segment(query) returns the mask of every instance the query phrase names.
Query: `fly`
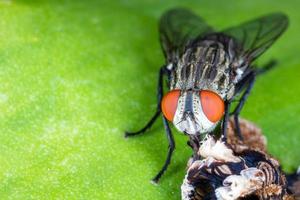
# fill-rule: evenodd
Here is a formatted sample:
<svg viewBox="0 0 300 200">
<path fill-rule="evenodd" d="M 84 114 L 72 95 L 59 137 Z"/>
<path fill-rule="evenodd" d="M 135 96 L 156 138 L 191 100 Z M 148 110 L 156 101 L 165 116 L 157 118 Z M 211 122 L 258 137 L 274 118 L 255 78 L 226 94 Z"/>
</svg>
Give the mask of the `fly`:
<svg viewBox="0 0 300 200">
<path fill-rule="evenodd" d="M 273 67 L 276 62 L 271 60 L 266 66 L 259 67 L 254 65 L 253 61 L 266 51 L 286 29 L 288 25 L 288 19 L 286 15 L 279 13 L 273 13 L 228 29 L 221 31 L 217 31 L 205 23 L 203 19 L 186 9 L 173 9 L 168 11 L 161 17 L 159 26 L 161 47 L 165 56 L 166 63 L 160 68 L 158 82 L 157 96 L 158 100 L 155 114 L 145 126 L 140 130 L 136 132 L 125 132 L 126 137 L 137 135 L 143 133 L 151 127 L 156 120 L 162 113 L 163 122 L 169 144 L 167 158 L 162 168 L 152 180 L 157 183 L 167 168 L 171 160 L 172 154 L 175 148 L 175 142 L 168 122 L 172 122 L 177 129 L 190 137 L 190 141 L 194 142 L 199 139 L 201 134 L 212 133 L 220 122 L 223 141 L 226 141 L 226 133 L 228 120 L 230 115 L 234 116 L 235 124 L 239 124 L 239 114 L 252 88 L 256 76 L 264 72 Z M 163 78 L 166 77 L 169 92 L 163 93 Z M 231 113 L 231 105 L 234 100 L 238 102 Z M 237 135 L 242 139 L 239 126 L 236 126 Z"/>
</svg>

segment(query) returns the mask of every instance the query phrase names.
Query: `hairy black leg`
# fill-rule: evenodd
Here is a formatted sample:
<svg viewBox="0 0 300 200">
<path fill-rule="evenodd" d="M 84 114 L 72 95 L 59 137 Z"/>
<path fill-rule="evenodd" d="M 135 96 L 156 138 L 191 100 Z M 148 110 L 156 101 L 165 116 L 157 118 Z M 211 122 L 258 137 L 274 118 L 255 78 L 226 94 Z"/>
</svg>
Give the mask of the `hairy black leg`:
<svg viewBox="0 0 300 200">
<path fill-rule="evenodd" d="M 227 140 L 227 127 L 229 119 L 230 111 L 230 109 L 231 101 L 227 101 L 229 102 L 225 102 L 225 111 L 222 127 L 222 139 L 226 144 Z"/>
<path fill-rule="evenodd" d="M 247 87 L 242 96 L 240 99 L 238 104 L 233 112 L 235 125 L 235 129 L 236 135 L 240 138 L 238 139 L 243 140 L 243 136 L 242 136 L 240 127 L 239 122 L 239 115 L 241 110 L 244 105 L 244 104 L 250 93 L 255 81 L 255 74 L 253 73 L 251 73 L 247 79 L 246 81 Z"/>
<path fill-rule="evenodd" d="M 243 94 L 241 98 L 240 97 L 239 102 L 232 114 L 234 115 L 235 131 L 240 140 L 243 140 L 243 137 L 241 133 L 239 121 L 239 115 L 243 106 L 251 91 L 253 87 L 255 81 L 255 77 L 258 75 L 264 74 L 275 66 L 276 66 L 277 62 L 276 60 L 272 60 L 268 62 L 268 63 L 261 67 L 256 69 L 257 70 L 253 71 L 246 76 L 241 82 L 242 87 L 239 88 L 243 88 L 246 87 L 246 89 Z"/>
<path fill-rule="evenodd" d="M 158 173 L 152 180 L 155 183 L 157 183 L 165 171 L 167 170 L 168 166 L 170 163 L 173 152 L 175 148 L 175 142 L 170 128 L 167 120 L 163 115 L 163 122 L 166 134 L 169 144 L 167 156 L 167 158 L 162 168 Z"/>
<path fill-rule="evenodd" d="M 125 137 L 129 137 L 138 135 L 144 133 L 151 128 L 154 123 L 157 119 L 161 112 L 161 106 L 160 108 L 161 101 L 163 94 L 163 76 L 166 72 L 166 68 L 164 66 L 160 68 L 159 75 L 157 91 L 157 108 L 155 113 L 146 125 L 141 129 L 135 132 L 125 132 Z"/>
<path fill-rule="evenodd" d="M 137 135 L 144 133 L 149 129 L 150 129 L 160 114 L 162 112 L 159 110 L 157 110 L 153 117 L 150 120 L 143 128 L 135 132 L 128 132 L 126 131 L 125 133 L 125 137 L 129 137 Z"/>
</svg>

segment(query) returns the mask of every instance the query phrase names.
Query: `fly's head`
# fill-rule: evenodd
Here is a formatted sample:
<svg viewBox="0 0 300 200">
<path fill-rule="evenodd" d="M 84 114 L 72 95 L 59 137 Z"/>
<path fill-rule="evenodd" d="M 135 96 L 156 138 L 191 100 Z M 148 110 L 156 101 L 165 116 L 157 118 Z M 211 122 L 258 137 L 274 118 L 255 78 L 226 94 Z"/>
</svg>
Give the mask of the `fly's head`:
<svg viewBox="0 0 300 200">
<path fill-rule="evenodd" d="M 222 98 L 217 94 L 211 91 L 207 90 L 196 91 L 192 90 L 187 90 L 183 91 L 179 90 L 172 90 L 165 95 L 162 100 L 161 105 L 162 111 L 164 115 L 167 119 L 173 123 L 178 130 L 187 134 L 191 135 L 209 132 L 213 130 L 224 114 L 224 102 Z"/>
</svg>

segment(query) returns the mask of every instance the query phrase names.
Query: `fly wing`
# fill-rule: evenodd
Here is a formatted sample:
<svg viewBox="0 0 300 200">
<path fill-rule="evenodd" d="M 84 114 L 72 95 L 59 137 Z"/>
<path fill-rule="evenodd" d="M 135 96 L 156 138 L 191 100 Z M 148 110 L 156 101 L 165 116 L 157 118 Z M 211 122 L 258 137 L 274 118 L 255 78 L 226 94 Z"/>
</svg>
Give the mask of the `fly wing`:
<svg viewBox="0 0 300 200">
<path fill-rule="evenodd" d="M 166 59 L 170 62 L 183 52 L 186 46 L 192 41 L 209 33 L 213 32 L 213 29 L 205 23 L 203 19 L 191 12 L 185 9 L 179 8 L 175 9 L 172 9 L 168 11 L 161 17 L 159 26 L 161 43 Z"/>
<path fill-rule="evenodd" d="M 274 13 L 267 15 L 245 23 L 239 26 L 230 28 L 221 32 L 225 33 L 224 34 L 229 36 L 233 38 L 241 48 L 241 56 L 249 62 L 254 60 L 268 49 L 281 35 L 285 31 L 288 26 L 288 17 L 281 13 Z"/>
</svg>

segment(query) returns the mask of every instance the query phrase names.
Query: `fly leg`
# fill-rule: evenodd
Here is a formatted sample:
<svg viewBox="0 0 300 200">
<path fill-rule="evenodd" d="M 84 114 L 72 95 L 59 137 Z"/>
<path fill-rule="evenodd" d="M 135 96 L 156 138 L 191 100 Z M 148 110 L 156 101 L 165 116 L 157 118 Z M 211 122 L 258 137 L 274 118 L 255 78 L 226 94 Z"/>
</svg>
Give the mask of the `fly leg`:
<svg viewBox="0 0 300 200">
<path fill-rule="evenodd" d="M 160 110 L 157 110 L 148 123 L 141 129 L 135 132 L 127 132 L 126 130 L 125 134 L 125 138 L 134 136 L 144 133 L 151 128 L 154 123 L 157 119 L 161 112 Z"/>
<path fill-rule="evenodd" d="M 169 144 L 167 156 L 167 158 L 162 168 L 158 173 L 152 180 L 152 182 L 157 183 L 163 174 L 167 169 L 167 168 L 170 163 L 173 152 L 175 148 L 175 141 L 168 123 L 167 119 L 163 116 L 163 122 L 167 137 Z"/>
<path fill-rule="evenodd" d="M 256 75 L 260 75 L 263 74 L 273 68 L 277 65 L 277 61 L 275 60 L 270 60 L 269 62 L 264 65 L 264 66 L 257 69 L 256 71 Z"/>
<path fill-rule="evenodd" d="M 234 115 L 234 119 L 235 125 L 236 133 L 240 140 L 243 140 L 243 136 L 242 136 L 240 127 L 239 122 L 239 115 L 241 110 L 244 105 L 244 104 L 252 89 L 255 81 L 255 75 L 256 74 L 252 73 L 244 79 L 247 79 L 243 81 L 246 82 L 243 84 L 247 84 L 246 89 L 239 100 L 239 102 L 235 109 L 234 110 L 232 114 Z"/>
<path fill-rule="evenodd" d="M 200 146 L 200 141 L 201 139 L 197 136 L 199 135 L 189 135 L 189 140 L 187 144 L 193 149 L 193 161 L 199 160 L 200 158 L 199 154 L 198 153 Z"/>
<path fill-rule="evenodd" d="M 225 112 L 223 121 L 222 126 L 222 141 L 226 143 L 227 143 L 227 127 L 229 119 L 230 111 L 230 109 L 231 101 L 227 101 L 226 103 L 225 101 Z"/>
<path fill-rule="evenodd" d="M 245 102 L 253 87 L 253 85 L 255 81 L 255 76 L 263 74 L 273 68 L 277 63 L 275 60 L 271 60 L 271 61 L 267 63 L 267 64 L 260 68 L 255 70 L 250 73 L 240 81 L 240 88 L 242 88 L 246 87 L 246 89 L 243 94 L 241 98 L 240 97 L 239 102 L 232 114 L 234 115 L 235 128 L 236 130 L 235 131 L 240 140 L 243 140 L 243 137 L 241 133 L 239 122 L 239 115 L 241 110 L 244 105 Z"/>
<path fill-rule="evenodd" d="M 164 66 L 160 69 L 159 76 L 157 92 L 157 99 L 158 101 L 157 106 L 157 110 L 155 114 L 147 124 L 140 130 L 136 132 L 130 132 L 132 133 L 127 132 L 125 133 L 125 137 L 137 135 L 143 133 L 151 127 L 161 113 L 161 102 L 163 95 L 163 75 L 168 75 L 168 69 Z M 172 154 L 175 148 L 175 142 L 170 128 L 167 120 L 163 115 L 163 122 L 167 137 L 169 144 L 167 156 L 167 158 L 162 168 L 158 173 L 152 180 L 155 183 L 157 183 L 163 174 L 166 170 L 171 160 Z"/>
<path fill-rule="evenodd" d="M 163 93 L 163 75 L 166 74 L 166 69 L 163 65 L 160 70 L 159 72 L 159 76 L 157 92 L 157 101 L 158 99 L 156 111 L 155 113 L 145 126 L 139 130 L 135 132 L 125 132 L 125 138 L 135 136 L 144 133 L 151 128 L 154 123 L 157 119 L 161 113 L 161 101 Z"/>
</svg>

